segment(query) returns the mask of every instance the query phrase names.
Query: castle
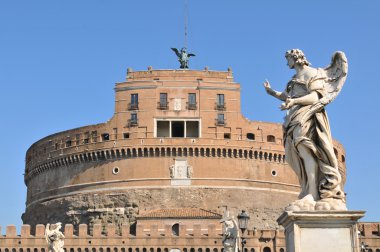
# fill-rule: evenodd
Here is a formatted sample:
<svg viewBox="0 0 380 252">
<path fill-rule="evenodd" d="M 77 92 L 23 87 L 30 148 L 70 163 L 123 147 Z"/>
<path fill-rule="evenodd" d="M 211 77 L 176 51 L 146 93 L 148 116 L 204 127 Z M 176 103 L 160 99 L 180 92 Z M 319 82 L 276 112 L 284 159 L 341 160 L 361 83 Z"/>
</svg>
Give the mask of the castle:
<svg viewBox="0 0 380 252">
<path fill-rule="evenodd" d="M 153 70 L 150 66 L 147 71 L 134 71 L 128 68 L 126 80 L 115 85 L 115 115 L 105 123 L 87 126 L 53 134 L 38 141 L 29 148 L 26 155 L 25 180 L 27 187 L 26 210 L 22 217 L 24 224 L 20 237 L 16 235 L 14 226 L 7 227 L 6 236 L 0 239 L 0 251 L 24 252 L 44 252 L 46 247 L 43 224 L 61 222 L 65 224 L 65 251 L 162 252 L 177 249 L 187 252 L 217 252 L 222 250 L 222 227 L 219 221 L 225 208 L 235 217 L 244 209 L 251 217 L 246 237 L 247 241 L 245 252 L 285 251 L 285 242 L 283 232 L 275 221 L 287 204 L 297 198 L 300 187 L 297 177 L 285 161 L 281 124 L 247 120 L 241 113 L 240 102 L 240 84 L 234 81 L 232 71 L 190 70 Z M 375 223 L 361 223 L 360 228 L 363 241 L 376 251 L 380 251 L 380 240 L 379 225 Z M 334 148 L 344 185 L 346 174 L 344 146 L 334 140 Z"/>
</svg>

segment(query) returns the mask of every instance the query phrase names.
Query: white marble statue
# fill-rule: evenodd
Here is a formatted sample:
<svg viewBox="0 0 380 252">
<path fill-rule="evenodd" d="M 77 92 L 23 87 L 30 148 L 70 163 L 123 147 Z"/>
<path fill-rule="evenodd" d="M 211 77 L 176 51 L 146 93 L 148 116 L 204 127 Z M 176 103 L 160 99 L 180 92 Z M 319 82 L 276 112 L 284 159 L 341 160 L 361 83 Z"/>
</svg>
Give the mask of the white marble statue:
<svg viewBox="0 0 380 252">
<path fill-rule="evenodd" d="M 228 214 L 219 221 L 224 224 L 223 240 L 222 241 L 224 249 L 225 252 L 237 252 L 239 251 L 238 244 L 239 234 L 236 221 L 232 218 L 228 216 Z"/>
<path fill-rule="evenodd" d="M 325 109 L 326 105 L 333 101 L 340 91 L 346 79 L 348 67 L 344 52 L 337 52 L 333 54 L 331 65 L 325 68 L 312 68 L 301 50 L 293 49 L 286 52 L 285 56 L 288 62 L 289 68 L 294 69 L 296 73 L 286 86 L 285 91 L 279 92 L 272 89 L 268 80 L 263 83 L 268 94 L 283 101 L 280 108 L 287 111 L 283 127 L 286 160 L 298 176 L 301 187 L 301 192 L 298 200 L 290 204 L 286 209 L 291 211 L 308 210 L 346 210 L 345 195 L 341 187 L 342 180 L 338 168 L 338 162 L 334 152 L 329 123 Z"/>
<path fill-rule="evenodd" d="M 65 238 L 63 234 L 60 230 L 63 224 L 59 222 L 50 226 L 49 222 L 46 226 L 45 231 L 45 238 L 48 244 L 48 252 L 64 252 L 63 245 L 64 247 L 64 238 Z"/>
</svg>

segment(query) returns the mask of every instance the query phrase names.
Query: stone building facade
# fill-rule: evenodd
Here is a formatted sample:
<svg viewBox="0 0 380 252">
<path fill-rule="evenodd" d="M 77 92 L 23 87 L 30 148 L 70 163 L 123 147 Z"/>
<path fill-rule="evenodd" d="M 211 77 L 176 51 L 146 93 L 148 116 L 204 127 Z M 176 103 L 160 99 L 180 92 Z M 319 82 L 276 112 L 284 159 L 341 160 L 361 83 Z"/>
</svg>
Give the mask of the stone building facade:
<svg viewBox="0 0 380 252">
<path fill-rule="evenodd" d="M 46 137 L 33 144 L 27 151 L 24 181 L 27 186 L 26 210 L 22 217 L 24 224 L 20 236 L 16 236 L 15 227 L 9 226 L 5 237 L 0 238 L 0 252 L 44 252 L 46 245 L 43 236 L 44 223 L 61 222 L 65 224 L 65 251 L 76 252 L 88 251 L 139 252 L 168 252 L 171 248 L 187 252 L 216 252 L 222 249 L 222 227 L 218 220 L 227 206 L 231 216 L 236 216 L 244 209 L 251 217 L 248 229 L 246 252 L 265 251 L 284 251 L 285 246 L 284 235 L 275 221 L 287 204 L 296 199 L 300 189 L 297 177 L 285 161 L 281 124 L 247 120 L 241 113 L 240 96 L 240 84 L 234 81 L 232 71 L 188 70 L 153 70 L 150 66 L 147 71 L 135 71 L 128 69 L 126 80 L 115 85 L 115 111 L 113 117 L 107 122 L 64 131 Z M 334 150 L 339 162 L 339 169 L 345 182 L 345 152 L 342 145 L 334 139 Z"/>
</svg>

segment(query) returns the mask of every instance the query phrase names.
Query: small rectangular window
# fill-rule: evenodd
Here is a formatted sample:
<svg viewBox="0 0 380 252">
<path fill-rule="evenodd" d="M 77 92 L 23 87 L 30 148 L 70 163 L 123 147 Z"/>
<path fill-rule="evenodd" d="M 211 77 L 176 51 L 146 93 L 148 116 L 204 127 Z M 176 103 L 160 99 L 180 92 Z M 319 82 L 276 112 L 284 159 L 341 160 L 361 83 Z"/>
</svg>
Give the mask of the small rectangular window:
<svg viewBox="0 0 380 252">
<path fill-rule="evenodd" d="M 76 146 L 79 146 L 80 144 L 80 140 L 81 134 L 76 134 L 75 141 L 76 139 L 75 143 L 76 141 Z"/>
<path fill-rule="evenodd" d="M 167 93 L 160 93 L 160 99 L 158 104 L 158 108 L 164 110 L 168 109 L 168 106 Z"/>
<path fill-rule="evenodd" d="M 220 113 L 217 115 L 216 122 L 216 124 L 219 125 L 225 125 L 225 119 L 224 114 Z"/>
<path fill-rule="evenodd" d="M 72 142 L 71 139 L 67 139 L 69 140 L 66 140 L 66 147 L 71 147 L 72 146 Z"/>
<path fill-rule="evenodd" d="M 97 131 L 92 131 L 91 134 L 92 142 L 95 143 L 97 142 Z"/>
<path fill-rule="evenodd" d="M 137 113 L 131 113 L 131 117 L 129 121 L 129 125 L 131 126 L 135 126 L 138 125 L 138 120 Z"/>
<path fill-rule="evenodd" d="M 103 133 L 102 136 L 102 141 L 109 141 L 110 139 L 109 134 L 107 133 Z"/>
<path fill-rule="evenodd" d="M 224 94 L 217 94 L 217 104 L 220 105 L 224 105 Z"/>
<path fill-rule="evenodd" d="M 129 108 L 130 110 L 134 110 L 138 109 L 138 94 L 131 94 L 131 100 Z"/>
<path fill-rule="evenodd" d="M 125 139 L 126 139 L 130 138 L 130 134 L 128 133 L 123 133 L 124 140 Z"/>
<path fill-rule="evenodd" d="M 86 144 L 90 143 L 89 142 L 89 132 L 85 132 L 84 135 L 83 143 Z"/>
<path fill-rule="evenodd" d="M 216 107 L 217 110 L 224 110 L 225 108 L 225 99 L 224 94 L 217 94 Z"/>
<path fill-rule="evenodd" d="M 196 109 L 196 94 L 194 93 L 189 93 L 188 96 L 188 108 L 189 110 Z"/>
<path fill-rule="evenodd" d="M 231 134 L 229 133 L 224 133 L 224 139 L 231 139 Z"/>
</svg>

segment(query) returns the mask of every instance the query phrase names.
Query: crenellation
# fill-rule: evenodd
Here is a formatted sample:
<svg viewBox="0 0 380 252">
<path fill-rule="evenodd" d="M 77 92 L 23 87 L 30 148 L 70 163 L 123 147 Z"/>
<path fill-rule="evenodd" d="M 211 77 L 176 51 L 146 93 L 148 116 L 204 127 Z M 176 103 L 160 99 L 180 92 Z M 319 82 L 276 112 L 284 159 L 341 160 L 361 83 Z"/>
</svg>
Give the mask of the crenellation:
<svg viewBox="0 0 380 252">
<path fill-rule="evenodd" d="M 122 237 L 128 237 L 130 234 L 130 226 L 128 224 L 124 223 L 122 224 L 121 233 Z"/>
<path fill-rule="evenodd" d="M 116 236 L 116 228 L 115 224 L 109 223 L 107 225 L 107 236 L 110 238 L 112 238 Z"/>
<path fill-rule="evenodd" d="M 31 235 L 31 226 L 26 224 L 25 224 L 21 226 L 21 237 L 23 238 L 30 237 Z"/>
<path fill-rule="evenodd" d="M 102 237 L 102 225 L 98 223 L 97 223 L 93 225 L 92 234 L 92 235 L 94 238 L 98 238 Z"/>
<path fill-rule="evenodd" d="M 196 237 L 201 237 L 202 235 L 201 229 L 201 225 L 199 224 L 194 224 L 193 227 L 193 236 Z"/>
<path fill-rule="evenodd" d="M 36 227 L 35 235 L 37 238 L 42 237 L 44 237 L 45 233 L 45 225 L 41 224 L 37 224 Z"/>
<path fill-rule="evenodd" d="M 78 236 L 81 237 L 87 237 L 89 236 L 88 232 L 88 228 L 87 224 L 79 224 L 79 231 Z"/>
<path fill-rule="evenodd" d="M 65 224 L 64 230 L 64 234 L 66 238 L 70 238 L 74 236 L 74 228 L 72 224 Z"/>
<path fill-rule="evenodd" d="M 6 237 L 9 238 L 13 238 L 17 236 L 16 226 L 14 225 L 8 225 L 6 228 Z"/>
</svg>

